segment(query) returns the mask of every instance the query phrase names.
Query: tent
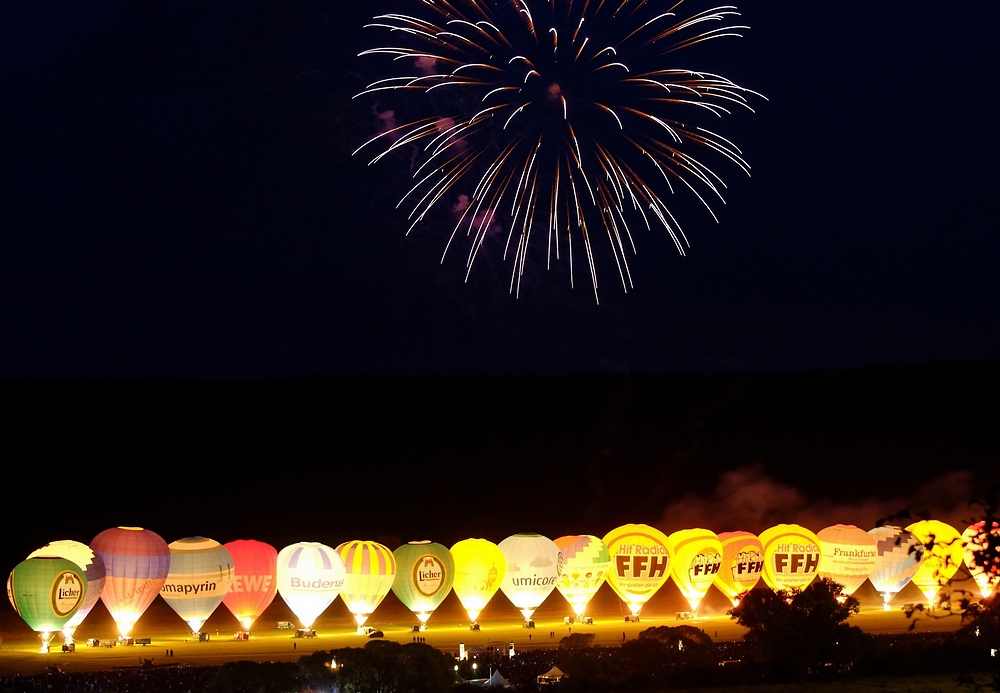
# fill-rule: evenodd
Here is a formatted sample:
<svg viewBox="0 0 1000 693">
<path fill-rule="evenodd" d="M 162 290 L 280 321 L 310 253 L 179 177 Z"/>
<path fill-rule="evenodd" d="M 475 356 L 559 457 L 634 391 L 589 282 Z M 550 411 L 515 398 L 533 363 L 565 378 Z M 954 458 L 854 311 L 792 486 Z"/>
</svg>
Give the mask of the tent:
<svg viewBox="0 0 1000 693">
<path fill-rule="evenodd" d="M 550 670 L 545 673 L 536 677 L 536 684 L 539 686 L 549 685 L 557 683 L 567 676 L 565 673 L 556 666 L 553 666 Z"/>
<path fill-rule="evenodd" d="M 488 688 L 498 687 L 509 688 L 511 684 L 501 674 L 499 670 L 498 670 L 493 673 L 491 677 L 483 683 L 483 687 Z"/>
</svg>

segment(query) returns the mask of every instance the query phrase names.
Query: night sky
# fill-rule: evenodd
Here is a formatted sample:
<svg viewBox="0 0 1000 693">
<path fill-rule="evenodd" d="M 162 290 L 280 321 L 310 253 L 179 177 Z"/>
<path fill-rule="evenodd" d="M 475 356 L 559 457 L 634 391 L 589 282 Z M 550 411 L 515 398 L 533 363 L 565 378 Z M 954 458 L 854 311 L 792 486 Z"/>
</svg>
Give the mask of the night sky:
<svg viewBox="0 0 1000 693">
<path fill-rule="evenodd" d="M 681 258 L 661 231 L 636 232 L 632 290 L 605 271 L 598 306 L 584 277 L 571 289 L 564 269 L 530 257 L 519 298 L 508 293 L 511 265 L 495 255 L 477 263 L 467 284 L 461 253 L 439 261 L 448 232 L 431 226 L 407 236 L 405 213 L 394 208 L 409 174 L 350 154 L 380 127 L 378 113 L 399 103 L 351 98 L 378 76 L 378 62 L 356 57 L 385 38 L 360 28 L 372 14 L 406 8 L 406 0 L 192 1 L 99 3 L 9 2 L 0 4 L 1 139 L 0 386 L 18 413 L 7 420 L 9 458 L 32 468 L 97 465 L 99 472 L 74 477 L 72 510 L 40 512 L 23 493 L 14 504 L 26 528 L 5 543 L 8 561 L 64 534 L 85 541 L 112 524 L 147 524 L 170 541 L 195 532 L 234 538 L 348 540 L 363 532 L 385 538 L 454 541 L 477 532 L 496 541 L 515 531 L 603 533 L 619 522 L 699 522 L 721 531 L 772 521 L 872 521 L 878 512 L 932 500 L 958 518 L 984 480 L 996 480 L 1000 328 L 997 114 L 1000 110 L 1000 3 L 819 3 L 779 0 L 741 4 L 746 35 L 677 54 L 684 67 L 716 71 L 768 97 L 714 127 L 738 145 L 754 170 L 748 179 L 733 166 L 717 166 L 729 188 L 717 224 L 687 195 L 675 203 L 692 248 Z M 597 378 L 538 381 L 476 377 L 581 375 Z M 725 500 L 732 489 L 746 489 L 738 511 Z M 711 523 L 744 512 L 746 526 Z M 527 468 L 539 476 L 529 482 L 510 472 Z"/>
<path fill-rule="evenodd" d="M 4 83 L 0 277 L 4 329 L 0 375 L 7 377 L 143 377 L 248 378 L 351 374 L 498 374 L 719 372 L 851 367 L 872 364 L 1000 357 L 999 239 L 996 218 L 1000 46 L 991 33 L 1000 18 L 997 2 L 978 0 L 953 8 L 937 4 L 760 2 L 740 7 L 749 32 L 676 57 L 685 66 L 716 70 L 769 99 L 712 126 L 740 146 L 754 170 L 751 179 L 723 163 L 715 166 L 729 186 L 717 224 L 686 195 L 674 199 L 692 248 L 681 258 L 660 230 L 636 233 L 637 256 L 631 258 L 635 288 L 625 295 L 613 271 L 602 274 L 599 307 L 582 275 L 570 291 L 564 265 L 546 272 L 543 259 L 530 260 L 519 299 L 508 294 L 511 264 L 496 256 L 477 264 L 467 285 L 461 252 L 439 263 L 446 232 L 432 227 L 405 237 L 405 214 L 394 209 L 408 176 L 349 154 L 379 127 L 377 112 L 394 104 L 350 98 L 379 74 L 380 63 L 355 55 L 386 40 L 379 32 L 359 28 L 372 13 L 406 7 L 403 1 L 239 2 L 4 3 L 0 11 L 0 77 Z"/>
</svg>

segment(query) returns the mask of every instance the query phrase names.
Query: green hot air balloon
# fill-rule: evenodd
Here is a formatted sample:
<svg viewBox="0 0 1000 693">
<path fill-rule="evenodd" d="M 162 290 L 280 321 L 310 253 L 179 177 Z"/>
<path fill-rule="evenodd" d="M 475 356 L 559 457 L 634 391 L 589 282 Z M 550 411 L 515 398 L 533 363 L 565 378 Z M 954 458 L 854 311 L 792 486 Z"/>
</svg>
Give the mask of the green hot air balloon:
<svg viewBox="0 0 1000 693">
<path fill-rule="evenodd" d="M 454 560 L 449 549 L 440 544 L 427 541 L 418 541 L 399 546 L 393 553 L 397 566 L 397 570 L 392 589 L 401 602 L 420 619 L 422 631 L 431 614 L 441 603 L 451 590 L 455 572 Z"/>
<path fill-rule="evenodd" d="M 41 634 L 42 642 L 41 653 L 47 653 L 52 636 L 66 625 L 83 604 L 86 594 L 87 581 L 83 570 L 74 563 L 66 559 L 55 557 L 36 557 L 20 562 L 9 575 L 7 586 L 8 596 L 16 611 L 31 628 Z"/>
</svg>

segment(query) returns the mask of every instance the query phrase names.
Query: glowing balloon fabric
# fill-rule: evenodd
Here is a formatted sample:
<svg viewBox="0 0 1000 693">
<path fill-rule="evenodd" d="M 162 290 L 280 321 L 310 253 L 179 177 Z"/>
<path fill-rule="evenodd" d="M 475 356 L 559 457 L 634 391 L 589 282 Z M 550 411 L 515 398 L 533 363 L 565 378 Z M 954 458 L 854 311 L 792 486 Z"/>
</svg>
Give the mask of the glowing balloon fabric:
<svg viewBox="0 0 1000 693">
<path fill-rule="evenodd" d="M 455 563 L 450 551 L 442 545 L 428 541 L 418 541 L 402 545 L 393 552 L 396 563 L 397 571 L 392 587 L 394 593 L 406 607 L 415 614 L 422 623 L 427 621 L 430 615 L 446 597 L 451 590 L 455 575 Z"/>
<path fill-rule="evenodd" d="M 762 544 L 756 535 L 742 530 L 718 534 L 722 547 L 722 565 L 715 583 L 729 598 L 736 605 L 740 594 L 753 588 L 759 580 L 763 572 L 764 561 Z"/>
<path fill-rule="evenodd" d="M 985 521 L 980 521 L 970 526 L 963 532 L 964 558 L 972 576 L 980 588 L 983 597 L 989 597 L 1000 580 L 1000 554 L 995 550 L 987 558 L 984 564 L 981 560 L 977 565 L 976 554 L 989 551 L 989 545 L 985 530 Z M 995 537 L 1000 536 L 1000 524 L 993 522 L 989 534 Z"/>
<path fill-rule="evenodd" d="M 233 579 L 229 590 L 222 600 L 225 605 L 241 623 L 244 629 L 249 630 L 260 615 L 272 602 L 277 592 L 277 550 L 267 543 L 253 540 L 237 540 L 224 545 L 232 557 L 234 569 Z"/>
<path fill-rule="evenodd" d="M 529 620 L 534 612 L 554 589 L 562 571 L 562 555 L 554 542 L 540 534 L 515 534 L 503 540 L 498 545 L 506 560 L 507 570 L 500 587 L 504 594 L 522 614 L 525 620 Z"/>
<path fill-rule="evenodd" d="M 83 604 L 86 596 L 86 580 L 83 570 L 70 560 L 52 556 L 28 558 L 17 565 L 9 576 L 7 586 L 8 596 L 16 611 L 31 629 L 42 634 L 43 641 L 42 652 L 47 651 L 48 635 L 63 628 Z"/>
<path fill-rule="evenodd" d="M 910 532 L 896 526 L 881 526 L 869 530 L 868 534 L 875 540 L 876 556 L 875 567 L 870 578 L 875 589 L 883 595 L 883 608 L 888 609 L 892 597 L 910 582 L 919 569 L 922 553 L 919 539 Z"/>
<path fill-rule="evenodd" d="M 722 565 L 723 551 L 721 540 L 713 531 L 698 528 L 678 531 L 669 535 L 668 540 L 673 554 L 672 569 L 671 573 L 680 590 L 687 600 L 693 612 L 697 612 L 699 604 L 719 574 Z"/>
<path fill-rule="evenodd" d="M 476 622 L 482 610 L 499 589 L 506 572 L 506 558 L 498 546 L 489 540 L 478 538 L 470 538 L 458 542 L 450 548 L 455 564 L 455 579 L 453 583 L 453 590 L 467 612 L 472 623 Z"/>
<path fill-rule="evenodd" d="M 820 542 L 821 555 L 819 572 L 819 577 L 832 579 L 843 586 L 843 592 L 848 595 L 852 594 L 874 573 L 877 558 L 876 541 L 868 533 L 853 525 L 838 524 L 825 528 L 816 534 Z"/>
<path fill-rule="evenodd" d="M 920 543 L 924 545 L 924 555 L 919 568 L 912 580 L 931 603 L 940 590 L 954 576 L 964 559 L 964 553 L 961 535 L 954 527 L 937 520 L 924 520 L 909 525 L 906 529 L 916 536 Z"/>
<path fill-rule="evenodd" d="M 214 540 L 202 537 L 191 537 L 172 542 L 169 546 L 171 555 L 170 568 L 165 582 L 160 591 L 161 595 L 170 607 L 188 624 L 193 633 L 198 633 L 204 623 L 222 601 L 229 589 L 234 575 L 232 556 L 227 549 Z"/>
<path fill-rule="evenodd" d="M 168 574 L 170 563 L 170 551 L 166 542 L 156 532 L 136 527 L 119 527 L 106 530 L 97 535 L 89 546 L 103 560 L 106 571 L 106 580 L 101 598 L 118 627 L 122 636 L 128 636 L 137 621 L 156 597 Z"/>
<path fill-rule="evenodd" d="M 311 628 L 315 620 L 337 597 L 345 583 L 345 569 L 343 561 L 333 548 L 317 542 L 298 542 L 282 549 L 277 556 L 277 591 L 305 628 Z"/>
<path fill-rule="evenodd" d="M 556 538 L 554 542 L 562 554 L 563 568 L 556 587 L 571 606 L 578 618 L 583 616 L 590 601 L 607 578 L 610 565 L 610 556 L 607 547 L 601 539 L 590 535 L 572 535 Z"/>
<path fill-rule="evenodd" d="M 819 540 L 816 535 L 804 527 L 794 524 L 781 524 L 766 530 L 759 537 L 763 547 L 764 563 L 763 580 L 774 590 L 803 589 L 816 577 L 819 568 L 820 558 Z"/>
<path fill-rule="evenodd" d="M 359 626 L 363 625 L 367 619 L 391 589 L 396 575 L 396 564 L 392 551 L 383 545 L 372 541 L 355 540 L 341 544 L 336 548 L 346 567 L 345 583 L 341 595 Z"/>
<path fill-rule="evenodd" d="M 672 559 L 668 538 L 663 532 L 645 524 L 627 524 L 612 530 L 603 539 L 611 558 L 611 566 L 608 576 L 608 582 L 616 593 L 629 607 L 633 615 L 638 615 L 642 607 L 669 578 Z"/>
<path fill-rule="evenodd" d="M 80 607 L 62 629 L 65 635 L 70 638 L 75 628 L 80 625 L 100 598 L 106 579 L 106 570 L 102 559 L 94 553 L 92 549 L 84 543 L 72 540 L 60 540 L 52 542 L 29 554 L 29 558 L 46 556 L 63 558 L 71 561 L 83 570 L 87 585 L 86 595 Z"/>
</svg>

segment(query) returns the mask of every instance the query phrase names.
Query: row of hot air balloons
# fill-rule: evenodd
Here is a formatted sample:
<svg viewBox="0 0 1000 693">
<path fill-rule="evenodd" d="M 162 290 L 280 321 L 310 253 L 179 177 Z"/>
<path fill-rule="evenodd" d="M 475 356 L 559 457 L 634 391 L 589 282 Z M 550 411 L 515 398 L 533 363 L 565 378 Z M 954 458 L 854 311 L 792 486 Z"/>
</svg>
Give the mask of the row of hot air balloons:
<svg viewBox="0 0 1000 693">
<path fill-rule="evenodd" d="M 850 595 L 869 578 L 886 603 L 911 580 L 931 599 L 942 584 L 952 577 L 965 557 L 984 594 L 988 595 L 998 573 L 975 568 L 970 557 L 983 528 L 974 524 L 962 535 L 945 523 L 930 520 L 905 527 L 878 527 L 867 532 L 851 525 L 834 525 L 815 534 L 796 524 L 777 525 L 756 536 L 748 532 L 715 533 L 704 529 L 681 530 L 668 536 L 649 525 L 627 524 L 600 538 L 590 535 L 565 536 L 552 540 L 538 534 L 515 534 L 496 544 L 484 539 L 466 539 L 449 548 L 429 541 L 407 543 L 393 550 L 374 541 L 350 541 L 333 548 L 317 542 L 299 542 L 278 550 L 258 540 L 237 540 L 224 545 L 204 537 L 183 538 L 168 545 L 155 531 L 132 527 L 109 528 L 88 545 L 73 541 L 55 541 L 34 552 L 10 574 L 7 594 L 18 612 L 42 637 L 44 651 L 53 633 L 62 629 L 68 640 L 100 597 L 125 638 L 158 593 L 187 623 L 195 634 L 219 605 L 224 603 L 247 631 L 278 593 L 307 630 L 339 595 L 361 628 L 390 590 L 424 623 L 453 589 L 473 623 L 496 592 L 501 590 L 527 621 L 554 589 L 560 591 L 579 618 L 605 580 L 635 615 L 671 576 L 694 611 L 713 584 L 734 602 L 761 579 L 773 589 L 803 588 L 818 576 L 836 579 Z"/>
</svg>

